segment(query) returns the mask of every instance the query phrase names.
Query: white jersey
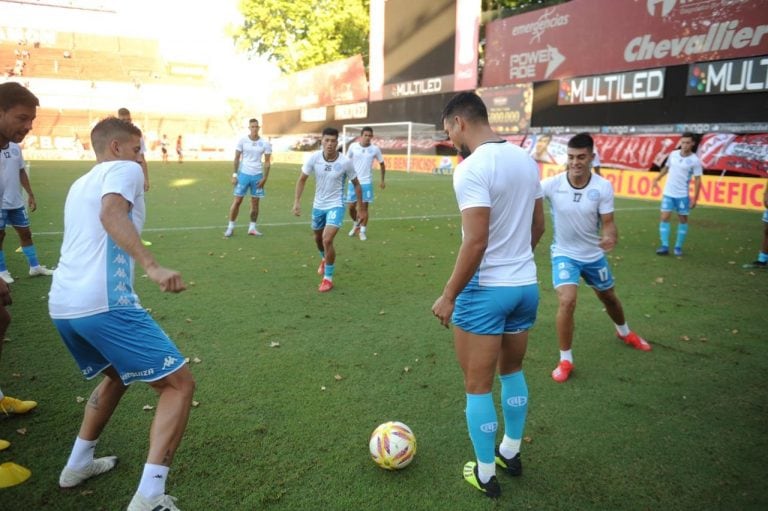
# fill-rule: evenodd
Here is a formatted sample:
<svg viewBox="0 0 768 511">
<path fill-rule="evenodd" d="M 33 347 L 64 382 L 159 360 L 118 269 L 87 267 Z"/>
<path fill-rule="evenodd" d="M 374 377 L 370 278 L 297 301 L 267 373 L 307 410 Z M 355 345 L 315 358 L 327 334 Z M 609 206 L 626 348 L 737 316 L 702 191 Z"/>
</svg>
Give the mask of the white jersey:
<svg viewBox="0 0 768 511">
<path fill-rule="evenodd" d="M 680 150 L 676 150 L 669 154 L 667 162 L 668 171 L 667 178 L 663 191 L 663 195 L 674 198 L 679 198 L 688 197 L 689 193 L 689 184 L 692 176 L 701 176 L 703 173 L 701 162 L 696 154 L 692 153 L 684 157 L 681 155 Z"/>
<path fill-rule="evenodd" d="M 263 155 L 268 155 L 272 154 L 272 148 L 270 143 L 262 138 L 255 140 L 250 139 L 248 136 L 244 136 L 237 142 L 236 151 L 241 152 L 239 171 L 244 174 L 251 175 L 259 175 L 263 173 L 263 165 L 262 161 Z"/>
<path fill-rule="evenodd" d="M 551 246 L 551 257 L 564 256 L 583 262 L 590 262 L 600 259 L 604 254 L 599 245 L 600 235 L 601 215 L 612 213 L 614 209 L 614 191 L 609 181 L 596 174 L 590 174 L 589 182 L 582 188 L 573 187 L 567 177 L 567 172 L 563 172 L 542 181 L 543 194 L 549 202 L 554 226 L 553 242 Z"/>
<path fill-rule="evenodd" d="M 83 317 L 121 308 L 140 309 L 138 297 L 133 291 L 134 271 L 134 260 L 110 238 L 100 220 L 102 197 L 111 193 L 119 194 L 132 204 L 130 216 L 137 231 L 141 232 L 145 216 L 143 176 L 140 166 L 134 161 L 112 161 L 98 164 L 72 184 L 66 200 L 64 211 L 64 233 L 60 259 L 53 278 L 49 299 L 49 313 L 52 318 L 69 319 Z"/>
<path fill-rule="evenodd" d="M 344 155 L 339 153 L 336 159 L 330 162 L 325 160 L 322 149 L 311 154 L 302 167 L 302 173 L 309 176 L 314 174 L 316 183 L 313 208 L 324 210 L 343 206 L 343 190 L 345 179 L 351 180 L 357 177 L 351 161 Z"/>
<path fill-rule="evenodd" d="M 490 219 L 488 244 L 477 272 L 479 286 L 519 286 L 537 283 L 536 267 L 531 246 L 532 220 L 535 200 L 542 197 L 537 163 L 522 149 L 505 141 L 484 143 L 456 167 L 453 177 L 453 185 L 460 211 L 475 207 L 490 207 Z"/>
<path fill-rule="evenodd" d="M 601 167 L 601 162 L 598 151 L 594 149 L 594 154 L 592 163 L 592 167 Z"/>
<path fill-rule="evenodd" d="M 357 142 L 353 142 L 348 148 L 346 154 L 352 161 L 359 180 L 360 184 L 370 184 L 372 181 L 372 165 L 374 160 L 383 163 L 384 159 L 380 148 L 372 144 L 365 147 Z"/>
<path fill-rule="evenodd" d="M 8 146 L 0 150 L 0 190 L 2 193 L 2 209 L 16 209 L 24 207 L 24 201 L 20 179 L 20 173 L 24 166 L 24 162 L 21 150 L 18 144 L 9 141 Z"/>
</svg>

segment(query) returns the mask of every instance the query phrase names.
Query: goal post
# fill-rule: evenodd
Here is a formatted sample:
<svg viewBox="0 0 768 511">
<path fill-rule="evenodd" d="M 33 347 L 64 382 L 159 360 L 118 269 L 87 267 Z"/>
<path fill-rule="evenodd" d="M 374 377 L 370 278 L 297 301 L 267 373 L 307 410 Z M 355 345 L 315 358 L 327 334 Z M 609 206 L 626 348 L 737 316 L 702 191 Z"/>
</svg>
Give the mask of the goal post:
<svg viewBox="0 0 768 511">
<path fill-rule="evenodd" d="M 374 137 L 387 140 L 400 139 L 405 139 L 406 172 L 410 172 L 413 153 L 414 139 L 423 136 L 432 137 L 436 131 L 436 127 L 432 124 L 405 121 L 401 122 L 374 123 L 354 124 L 344 124 L 342 130 L 342 135 L 341 142 L 344 153 L 348 145 L 360 135 L 360 131 L 365 127 L 369 127 L 373 129 L 374 133 Z"/>
</svg>

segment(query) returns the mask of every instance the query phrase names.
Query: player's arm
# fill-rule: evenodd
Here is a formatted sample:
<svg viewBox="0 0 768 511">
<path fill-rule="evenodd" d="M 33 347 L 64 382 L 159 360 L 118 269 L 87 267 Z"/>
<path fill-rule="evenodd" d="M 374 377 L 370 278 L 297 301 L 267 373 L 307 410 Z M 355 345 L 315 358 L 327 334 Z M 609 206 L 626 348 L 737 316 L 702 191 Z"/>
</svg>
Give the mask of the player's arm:
<svg viewBox="0 0 768 511">
<path fill-rule="evenodd" d="M 30 182 L 25 168 L 23 166 L 19 171 L 19 180 L 22 187 L 26 192 L 28 196 L 28 206 L 30 211 L 36 211 L 36 203 L 34 194 L 32 191 Z"/>
<path fill-rule="evenodd" d="M 539 198 L 535 200 L 532 220 L 531 241 L 532 250 L 534 250 L 539 242 L 545 231 L 545 216 L 543 202 L 543 198 Z"/>
<path fill-rule="evenodd" d="M 601 171 L 601 166 L 597 165 L 599 166 L 593 166 L 594 173 L 600 176 L 602 176 Z"/>
<path fill-rule="evenodd" d="M 766 182 L 764 190 L 763 201 L 764 206 L 767 210 L 768 208 L 768 182 Z"/>
<path fill-rule="evenodd" d="M 380 169 L 381 175 L 380 188 L 383 189 L 385 188 L 385 174 L 386 170 L 385 166 L 385 162 L 382 157 L 382 159 L 380 162 Z"/>
<path fill-rule="evenodd" d="M 695 208 L 697 204 L 700 193 L 701 183 L 701 176 L 694 176 L 694 191 L 693 196 L 690 203 L 690 208 Z"/>
<path fill-rule="evenodd" d="M 667 174 L 669 170 L 668 166 L 665 165 L 659 172 L 657 176 L 653 179 L 652 184 L 652 188 L 654 189 L 658 188 L 658 184 L 663 177 Z"/>
<path fill-rule="evenodd" d="M 359 178 L 355 177 L 351 179 L 357 198 L 356 202 L 357 214 L 357 222 L 359 223 L 364 222 L 367 218 L 367 210 L 364 210 L 363 206 L 362 197 L 362 190 L 358 179 Z"/>
<path fill-rule="evenodd" d="M 488 244 L 490 213 L 490 207 L 471 207 L 461 210 L 463 238 L 452 274 L 445 286 L 442 294 L 434 303 L 432 309 L 433 314 L 438 318 L 443 326 L 448 327 L 453 313 L 456 298 L 477 271 Z"/>
<path fill-rule="evenodd" d="M 263 188 L 267 181 L 271 167 L 271 154 L 264 154 L 263 172 L 263 176 L 261 180 L 257 185 L 257 188 Z"/>
<path fill-rule="evenodd" d="M 236 150 L 233 165 L 234 163 L 233 172 L 231 178 L 231 184 L 236 185 L 237 183 L 237 177 L 240 164 L 241 156 L 242 152 L 240 150 Z"/>
<path fill-rule="evenodd" d="M 295 199 L 292 211 L 295 216 L 300 216 L 301 213 L 300 200 L 304 190 L 308 175 L 303 172 L 302 171 L 296 184 L 295 193 Z"/>
<path fill-rule="evenodd" d="M 138 263 L 145 269 L 149 278 L 159 285 L 162 291 L 177 293 L 187 289 L 179 272 L 160 266 L 152 254 L 141 242 L 140 236 L 129 216 L 132 204 L 121 195 L 113 192 L 103 195 L 100 213 L 100 220 L 106 232 L 117 245 L 124 250 Z"/>
<path fill-rule="evenodd" d="M 618 238 L 618 234 L 617 227 L 614 220 L 614 214 L 612 213 L 600 214 L 602 226 L 601 239 L 599 243 L 600 248 L 605 252 L 608 252 L 616 246 Z"/>
</svg>

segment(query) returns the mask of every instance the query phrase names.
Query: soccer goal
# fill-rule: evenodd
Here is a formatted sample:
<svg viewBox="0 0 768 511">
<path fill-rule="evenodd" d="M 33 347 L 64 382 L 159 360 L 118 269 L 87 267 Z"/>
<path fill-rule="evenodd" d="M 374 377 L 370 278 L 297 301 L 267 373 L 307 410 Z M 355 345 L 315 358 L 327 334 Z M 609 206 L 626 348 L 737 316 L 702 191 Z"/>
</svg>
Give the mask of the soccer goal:
<svg viewBox="0 0 768 511">
<path fill-rule="evenodd" d="M 360 134 L 360 130 L 364 127 L 371 127 L 374 132 L 374 143 L 386 154 L 403 155 L 405 159 L 405 169 L 391 169 L 395 170 L 402 170 L 411 171 L 412 156 L 420 140 L 432 140 L 437 130 L 434 124 L 410 122 L 371 123 L 361 124 L 343 124 L 341 143 L 344 151 Z"/>
</svg>

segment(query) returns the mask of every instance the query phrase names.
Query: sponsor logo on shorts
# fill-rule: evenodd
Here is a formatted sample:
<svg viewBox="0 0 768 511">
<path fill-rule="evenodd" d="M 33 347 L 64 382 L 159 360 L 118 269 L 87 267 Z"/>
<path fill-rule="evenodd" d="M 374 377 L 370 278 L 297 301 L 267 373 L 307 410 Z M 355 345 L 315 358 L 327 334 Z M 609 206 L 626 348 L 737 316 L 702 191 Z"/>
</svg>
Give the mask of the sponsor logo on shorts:
<svg viewBox="0 0 768 511">
<path fill-rule="evenodd" d="M 155 373 L 154 368 L 150 368 L 150 369 L 139 371 L 126 372 L 121 374 L 121 379 L 125 380 L 128 379 L 140 377 L 150 376 Z"/>
<path fill-rule="evenodd" d="M 564 280 L 569 279 L 570 275 L 570 272 L 567 270 L 561 270 L 558 275 L 561 280 Z"/>
</svg>

